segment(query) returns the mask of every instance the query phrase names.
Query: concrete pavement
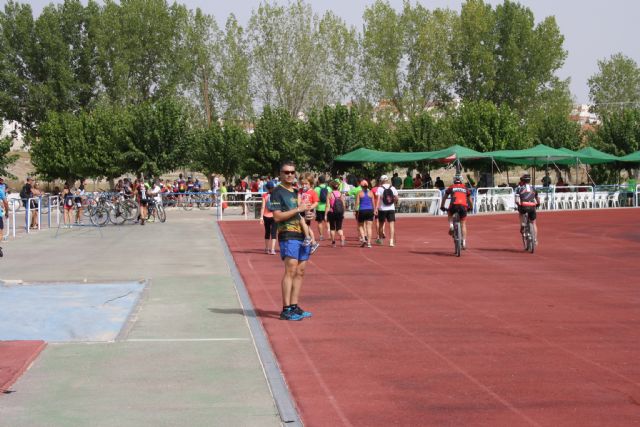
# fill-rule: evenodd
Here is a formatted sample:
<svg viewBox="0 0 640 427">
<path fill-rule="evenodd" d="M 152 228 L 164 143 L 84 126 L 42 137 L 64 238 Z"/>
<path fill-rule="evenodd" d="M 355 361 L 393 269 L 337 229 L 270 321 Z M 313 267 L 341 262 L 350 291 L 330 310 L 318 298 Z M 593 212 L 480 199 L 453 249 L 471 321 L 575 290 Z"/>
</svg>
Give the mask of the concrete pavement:
<svg viewBox="0 0 640 427">
<path fill-rule="evenodd" d="M 279 426 L 281 420 L 234 284 L 232 274 L 225 257 L 224 247 L 215 228 L 213 211 L 172 211 L 165 224 L 131 225 L 98 229 L 92 227 L 41 231 L 31 236 L 4 243 L 5 257 L 0 260 L 0 280 L 21 280 L 25 282 L 85 282 L 146 281 L 147 285 L 138 305 L 114 342 L 62 342 L 48 345 L 32 366 L 12 387 L 12 393 L 0 396 L 0 426 Z"/>
</svg>

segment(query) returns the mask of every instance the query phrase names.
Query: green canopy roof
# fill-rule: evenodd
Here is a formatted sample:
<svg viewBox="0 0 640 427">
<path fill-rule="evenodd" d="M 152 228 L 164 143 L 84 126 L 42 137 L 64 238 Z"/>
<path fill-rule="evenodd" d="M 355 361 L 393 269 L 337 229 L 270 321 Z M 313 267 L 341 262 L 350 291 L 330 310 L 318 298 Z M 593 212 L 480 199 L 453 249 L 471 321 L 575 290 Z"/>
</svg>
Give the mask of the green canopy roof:
<svg viewBox="0 0 640 427">
<path fill-rule="evenodd" d="M 581 155 L 580 159 L 582 163 L 589 164 L 595 164 L 612 162 L 620 160 L 620 158 L 616 156 L 603 152 L 592 147 L 586 147 L 577 151 L 577 153 Z"/>
<path fill-rule="evenodd" d="M 640 151 L 636 151 L 638 152 L 635 152 L 625 156 L 619 158 L 620 161 L 631 162 L 640 162 Z"/>
<path fill-rule="evenodd" d="M 489 156 L 471 149 L 457 145 L 452 146 L 441 150 L 425 152 L 386 152 L 361 148 L 337 157 L 334 161 L 345 162 L 365 162 L 388 163 L 400 163 L 421 161 L 428 160 L 440 160 L 444 159 L 452 161 L 458 159 L 484 158 Z"/>
<path fill-rule="evenodd" d="M 570 150 L 566 150 L 556 149 L 543 144 L 539 144 L 534 147 L 528 149 L 518 150 L 501 150 L 485 153 L 484 154 L 494 158 L 496 160 L 514 164 L 542 166 L 550 162 L 554 162 L 560 160 L 575 158 L 577 154 Z"/>
</svg>

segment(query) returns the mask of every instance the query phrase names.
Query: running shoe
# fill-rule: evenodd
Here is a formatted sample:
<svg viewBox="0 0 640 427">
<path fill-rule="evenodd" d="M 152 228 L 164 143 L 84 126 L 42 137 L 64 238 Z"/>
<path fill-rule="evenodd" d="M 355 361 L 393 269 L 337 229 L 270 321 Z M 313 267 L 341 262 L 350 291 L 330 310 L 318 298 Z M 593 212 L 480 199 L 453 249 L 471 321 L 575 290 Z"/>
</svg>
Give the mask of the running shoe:
<svg viewBox="0 0 640 427">
<path fill-rule="evenodd" d="M 276 251 L 274 250 L 272 250 L 268 253 L 271 255 L 276 255 Z"/>
<path fill-rule="evenodd" d="M 383 240 L 379 238 L 376 240 L 376 244 L 381 245 L 383 244 Z"/>
<path fill-rule="evenodd" d="M 0 247 L 0 257 L 3 257 L 3 254 L 2 247 Z"/>
<path fill-rule="evenodd" d="M 372 247 L 371 243 L 367 243 L 367 247 L 369 248 L 373 248 Z"/>
<path fill-rule="evenodd" d="M 334 241 L 332 241 L 331 246 L 333 248 L 337 247 L 336 246 L 336 242 Z"/>
<path fill-rule="evenodd" d="M 320 247 L 320 244 L 316 242 L 311 245 L 311 254 L 315 253 L 318 248 Z"/>
<path fill-rule="evenodd" d="M 297 313 L 290 309 L 286 309 L 288 310 L 283 310 L 280 315 L 280 320 L 282 320 L 299 321 L 303 319 L 303 316 Z"/>
<path fill-rule="evenodd" d="M 346 244 L 346 242 L 343 238 L 341 241 L 341 245 L 343 248 Z"/>
<path fill-rule="evenodd" d="M 310 246 L 312 242 L 311 238 L 306 237 L 304 240 L 302 245 L 305 247 L 306 247 Z"/>
<path fill-rule="evenodd" d="M 363 240 L 364 241 L 361 241 L 360 247 L 364 248 L 367 244 L 367 242 Z"/>
<path fill-rule="evenodd" d="M 463 240 L 462 243 L 462 249 L 465 250 L 467 249 L 466 244 L 466 240 Z"/>
<path fill-rule="evenodd" d="M 307 311 L 305 311 L 300 307 L 298 306 L 297 308 L 292 311 L 297 315 L 302 316 L 300 317 L 305 318 L 312 317 L 312 313 Z"/>
<path fill-rule="evenodd" d="M 392 247 L 396 246 L 395 245 L 394 241 L 395 240 L 391 239 L 390 240 L 389 246 Z"/>
</svg>

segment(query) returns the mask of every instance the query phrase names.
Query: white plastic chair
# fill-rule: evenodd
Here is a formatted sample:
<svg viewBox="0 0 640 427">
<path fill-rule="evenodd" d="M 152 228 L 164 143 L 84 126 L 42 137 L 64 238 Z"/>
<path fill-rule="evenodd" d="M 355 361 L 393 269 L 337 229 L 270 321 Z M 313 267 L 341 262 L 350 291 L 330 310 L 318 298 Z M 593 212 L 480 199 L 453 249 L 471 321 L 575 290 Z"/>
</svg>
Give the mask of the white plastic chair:
<svg viewBox="0 0 640 427">
<path fill-rule="evenodd" d="M 607 208 L 609 206 L 614 207 L 618 207 L 620 206 L 619 199 L 619 191 L 615 191 L 615 192 L 611 194 L 607 197 L 606 204 Z"/>
</svg>

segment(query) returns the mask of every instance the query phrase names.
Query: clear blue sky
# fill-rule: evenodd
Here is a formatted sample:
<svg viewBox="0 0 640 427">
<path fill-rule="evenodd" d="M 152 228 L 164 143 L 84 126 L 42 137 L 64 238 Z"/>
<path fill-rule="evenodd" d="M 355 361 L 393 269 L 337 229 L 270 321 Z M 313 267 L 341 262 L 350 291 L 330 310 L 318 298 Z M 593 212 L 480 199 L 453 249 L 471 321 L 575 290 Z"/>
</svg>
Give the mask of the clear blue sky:
<svg viewBox="0 0 640 427">
<path fill-rule="evenodd" d="M 587 79 L 597 71 L 597 61 L 618 52 L 630 57 L 640 64 L 640 26 L 638 22 L 640 15 L 640 2 L 633 0 L 610 0 L 606 1 L 586 0 L 524 0 L 520 2 L 532 10 L 537 20 L 554 14 L 565 40 L 564 48 L 569 52 L 564 66 L 559 73 L 561 78 L 571 77 L 571 91 L 577 103 L 586 103 L 588 99 Z M 178 1 L 193 9 L 198 7 L 215 17 L 222 26 L 230 13 L 235 14 L 241 24 L 246 25 L 253 9 L 260 4 L 259 0 L 184 0 Z M 341 17 L 350 25 L 361 27 L 363 10 L 374 0 L 306 0 L 319 14 L 329 9 Z M 427 9 L 448 8 L 459 11 L 463 0 L 419 0 Z M 43 6 L 51 2 L 46 0 L 30 0 L 35 14 L 39 14 Z M 402 7 L 403 0 L 389 0 L 390 4 L 399 11 Z M 491 4 L 499 4 L 503 1 L 487 0 Z M 3 5 L 7 2 L 0 0 Z M 285 0 L 278 3 L 285 4 Z"/>
</svg>

